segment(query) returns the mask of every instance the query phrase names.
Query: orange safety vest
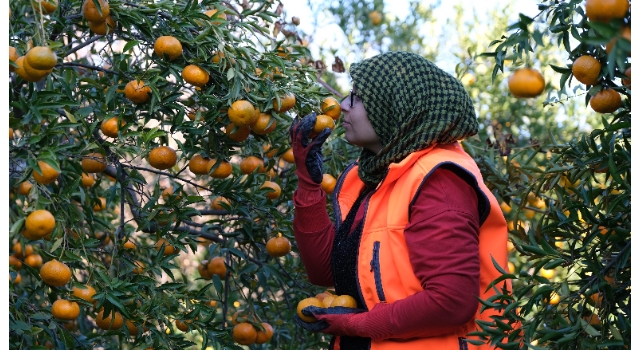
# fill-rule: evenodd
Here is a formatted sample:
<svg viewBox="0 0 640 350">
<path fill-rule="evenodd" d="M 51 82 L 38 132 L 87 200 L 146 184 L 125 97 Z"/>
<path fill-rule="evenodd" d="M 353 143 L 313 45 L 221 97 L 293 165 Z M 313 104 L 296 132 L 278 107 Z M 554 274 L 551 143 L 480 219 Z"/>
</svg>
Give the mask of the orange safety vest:
<svg viewBox="0 0 640 350">
<path fill-rule="evenodd" d="M 507 242 L 508 232 L 506 221 L 495 197 L 485 185 L 477 164 L 457 143 L 446 145 L 437 145 L 411 154 L 399 163 L 390 164 L 387 174 L 371 196 L 365 209 L 364 224 L 358 253 L 357 272 L 358 283 L 362 298 L 369 310 L 381 302 L 392 303 L 423 290 L 420 281 L 413 272 L 403 230 L 409 221 L 411 206 L 421 186 L 436 168 L 445 167 L 454 171 L 473 187 L 478 195 L 480 214 L 479 243 L 480 273 L 480 284 L 479 297 L 486 299 L 495 294 L 493 290 L 485 291 L 490 283 L 501 275 L 493 265 L 492 258 L 507 271 Z M 489 345 L 477 346 L 464 342 L 460 338 L 477 339 L 466 335 L 477 329 L 475 321 L 479 319 L 491 321 L 490 316 L 498 313 L 494 310 L 487 310 L 480 314 L 480 303 L 476 316 L 453 333 L 441 336 L 403 340 L 371 341 L 371 350 L 426 349 L 443 350 L 458 349 L 490 349 Z M 340 177 L 334 193 L 334 209 L 338 224 L 343 221 L 365 184 L 358 178 L 358 165 L 352 165 Z M 339 339 L 335 338 L 333 350 L 339 349 Z M 507 281 L 509 290 L 512 285 Z"/>
</svg>

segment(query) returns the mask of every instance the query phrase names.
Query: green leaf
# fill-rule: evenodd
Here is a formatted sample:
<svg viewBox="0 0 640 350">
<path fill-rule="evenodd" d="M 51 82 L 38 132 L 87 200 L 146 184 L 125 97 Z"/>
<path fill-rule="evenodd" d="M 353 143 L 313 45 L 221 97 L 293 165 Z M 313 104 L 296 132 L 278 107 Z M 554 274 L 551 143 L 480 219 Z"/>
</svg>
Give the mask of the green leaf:
<svg viewBox="0 0 640 350">
<path fill-rule="evenodd" d="M 19 233 L 20 232 L 23 225 L 27 218 L 23 217 L 19 219 L 11 226 L 10 231 L 11 235 L 14 235 Z"/>
<path fill-rule="evenodd" d="M 570 73 L 572 72 L 571 68 L 565 67 L 560 67 L 553 64 L 549 64 L 553 70 L 559 73 Z M 561 85 L 563 85 L 562 83 Z"/>
<path fill-rule="evenodd" d="M 132 50 L 133 48 L 139 44 L 140 44 L 140 42 L 136 40 L 132 40 L 128 42 L 127 43 L 124 47 L 122 52 L 125 53 L 128 51 Z"/>
</svg>

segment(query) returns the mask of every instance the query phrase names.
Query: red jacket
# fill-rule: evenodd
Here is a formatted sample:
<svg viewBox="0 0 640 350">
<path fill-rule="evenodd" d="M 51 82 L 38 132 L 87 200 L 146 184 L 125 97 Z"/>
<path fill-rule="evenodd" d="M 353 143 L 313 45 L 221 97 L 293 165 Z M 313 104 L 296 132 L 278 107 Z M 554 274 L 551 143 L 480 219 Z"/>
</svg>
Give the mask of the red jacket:
<svg viewBox="0 0 640 350">
<path fill-rule="evenodd" d="M 398 301 L 386 308 L 373 310 L 372 316 L 375 333 L 396 338 L 428 337 L 453 330 L 468 322 L 476 312 L 478 303 L 470 291 L 479 290 L 478 225 L 479 217 L 476 194 L 472 187 L 449 170 L 441 168 L 435 171 L 421 188 L 412 206 L 411 217 L 405 229 L 405 235 L 412 269 L 422 285 L 424 291 Z M 294 195 L 296 211 L 294 219 L 294 232 L 310 281 L 315 284 L 329 286 L 333 285 L 329 262 L 334 233 L 334 228 L 325 210 L 325 196 L 318 186 L 304 187 L 302 183 Z M 364 204 L 358 214 L 362 218 Z M 449 260 L 449 265 L 440 263 Z M 432 245 L 426 242 L 439 242 Z"/>
</svg>

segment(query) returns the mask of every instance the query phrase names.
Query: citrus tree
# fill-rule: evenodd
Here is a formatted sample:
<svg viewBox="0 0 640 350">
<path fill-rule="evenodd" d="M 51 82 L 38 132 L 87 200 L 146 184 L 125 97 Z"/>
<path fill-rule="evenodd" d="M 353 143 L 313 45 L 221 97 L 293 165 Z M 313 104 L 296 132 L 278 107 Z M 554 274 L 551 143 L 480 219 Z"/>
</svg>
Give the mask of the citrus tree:
<svg viewBox="0 0 640 350">
<path fill-rule="evenodd" d="M 290 322 L 297 302 L 324 290 L 309 284 L 292 242 L 292 194 L 296 184 L 288 131 L 293 116 L 323 111 L 337 118 L 340 114 L 332 99 L 322 103 L 329 94 L 317 81 L 315 68 L 308 65 L 309 52 L 295 33 L 295 22 L 285 22 L 282 5 L 273 1 L 198 1 L 34 0 L 10 2 L 10 79 L 9 83 L 10 165 L 10 348 L 138 349 L 217 348 L 272 348 L 317 347 L 327 342 L 318 335 L 303 333 Z"/>
<path fill-rule="evenodd" d="M 318 6 L 332 14 L 344 30 L 349 47 L 323 52 L 328 58 L 341 52 L 348 57 L 364 57 L 371 52 L 405 48 L 437 61 L 441 54 L 434 47 L 447 47 L 457 60 L 455 68 L 448 70 L 465 84 L 476 105 L 481 126 L 479 137 L 462 142 L 481 168 L 485 182 L 499 199 L 510 229 L 509 268 L 495 285 L 499 293 L 494 299 L 483 301 L 483 307 L 499 309 L 505 314 L 491 323 L 479 324 L 477 335 L 504 348 L 562 348 L 623 347 L 630 343 L 630 24 L 629 1 L 612 2 L 590 1 L 542 2 L 537 16 L 520 15 L 517 21 L 507 25 L 509 10 L 497 9 L 489 16 L 494 22 L 479 29 L 477 22 L 463 23 L 461 7 L 447 29 L 446 45 L 430 43 L 425 48 L 422 33 L 410 25 L 434 19 L 413 10 L 402 23 L 412 35 L 407 41 L 394 41 L 393 15 L 386 13 L 380 1 L 328 3 Z M 374 23 L 368 16 L 376 11 L 382 13 L 383 21 Z M 513 292 L 502 290 L 504 279 L 512 279 Z M 417 46 L 403 44 L 413 39 Z M 493 51 L 482 54 L 489 46 Z"/>
<path fill-rule="evenodd" d="M 564 140 L 551 133 L 522 149 L 509 149 L 509 140 L 498 140 L 484 154 L 468 148 L 481 166 L 486 183 L 504 202 L 502 206 L 509 221 L 511 234 L 509 271 L 493 283 L 499 295 L 483 302 L 483 307 L 501 310 L 505 313 L 491 322 L 479 324 L 480 329 L 476 334 L 493 343 L 501 343 L 501 348 L 628 348 L 631 337 L 630 285 L 631 281 L 630 142 L 630 22 L 629 1 L 577 1 L 543 2 L 539 5 L 540 13 L 533 18 L 523 15 L 507 28 L 508 33 L 490 44 L 492 50 L 483 56 L 495 58 L 493 79 L 508 67 L 511 72 L 507 83 L 512 95 L 534 104 L 542 110 L 554 104 L 578 101 L 598 113 L 599 122 L 592 131 Z M 531 58 L 552 45 L 563 48 L 568 58 L 561 64 L 548 64 L 556 72 L 553 86 L 547 86 L 546 99 L 532 100 L 545 90 L 544 78 L 531 63 L 536 62 Z M 513 292 L 505 291 L 503 283 L 507 278 L 513 282 Z"/>
</svg>

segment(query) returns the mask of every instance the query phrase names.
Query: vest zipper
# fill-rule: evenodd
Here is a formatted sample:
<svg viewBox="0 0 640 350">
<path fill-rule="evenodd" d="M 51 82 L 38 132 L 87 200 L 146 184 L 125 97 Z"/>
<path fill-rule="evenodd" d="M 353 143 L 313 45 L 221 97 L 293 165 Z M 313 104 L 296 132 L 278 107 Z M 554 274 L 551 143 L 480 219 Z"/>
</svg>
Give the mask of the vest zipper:
<svg viewBox="0 0 640 350">
<path fill-rule="evenodd" d="M 370 261 L 371 270 L 374 274 L 374 278 L 376 289 L 377 294 L 379 299 L 381 303 L 386 303 L 386 300 L 383 288 L 380 267 L 380 260 L 379 256 L 380 252 L 380 241 L 375 241 L 373 247 L 373 256 L 371 262 Z"/>
</svg>

